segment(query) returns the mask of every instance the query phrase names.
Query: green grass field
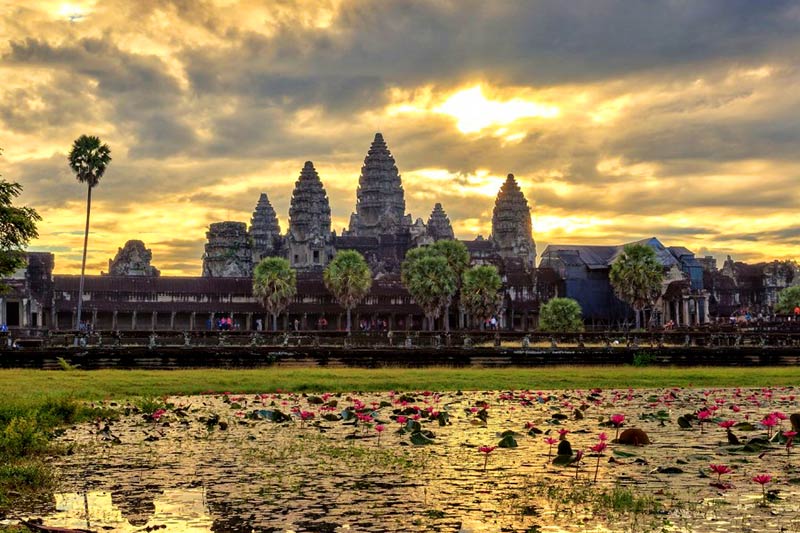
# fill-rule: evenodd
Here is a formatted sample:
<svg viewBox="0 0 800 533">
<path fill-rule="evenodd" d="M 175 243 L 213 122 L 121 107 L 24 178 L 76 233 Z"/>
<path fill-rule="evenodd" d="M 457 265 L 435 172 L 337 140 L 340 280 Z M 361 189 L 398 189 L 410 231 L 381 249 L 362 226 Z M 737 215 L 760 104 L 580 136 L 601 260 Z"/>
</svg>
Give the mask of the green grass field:
<svg viewBox="0 0 800 533">
<path fill-rule="evenodd" d="M 616 366 L 589 367 L 583 366 L 567 367 L 561 366 L 532 368 L 394 368 L 372 369 L 346 368 L 283 368 L 279 367 L 245 370 L 206 369 L 158 371 L 130 370 L 74 371 L 0 370 L 0 409 L 35 407 L 43 402 L 67 397 L 78 400 L 124 399 L 138 396 L 151 397 L 155 396 L 227 391 L 241 393 L 273 392 L 277 390 L 300 392 L 326 392 L 401 390 L 458 390 L 612 388 L 697 387 L 750 387 L 791 385 L 800 384 L 800 367 L 703 367 L 681 368 Z"/>
</svg>

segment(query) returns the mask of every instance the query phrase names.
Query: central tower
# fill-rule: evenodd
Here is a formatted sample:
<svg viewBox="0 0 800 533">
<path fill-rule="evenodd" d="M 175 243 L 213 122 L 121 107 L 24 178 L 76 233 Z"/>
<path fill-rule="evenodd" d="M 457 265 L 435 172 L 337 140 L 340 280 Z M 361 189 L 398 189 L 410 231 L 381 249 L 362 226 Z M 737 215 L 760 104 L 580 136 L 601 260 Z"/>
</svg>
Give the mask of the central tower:
<svg viewBox="0 0 800 533">
<path fill-rule="evenodd" d="M 367 237 L 388 234 L 397 234 L 411 225 L 410 217 L 406 217 L 404 193 L 400 176 L 395 161 L 386 144 L 381 133 L 376 133 L 361 170 L 357 195 L 356 212 L 351 215 L 348 235 Z"/>
</svg>

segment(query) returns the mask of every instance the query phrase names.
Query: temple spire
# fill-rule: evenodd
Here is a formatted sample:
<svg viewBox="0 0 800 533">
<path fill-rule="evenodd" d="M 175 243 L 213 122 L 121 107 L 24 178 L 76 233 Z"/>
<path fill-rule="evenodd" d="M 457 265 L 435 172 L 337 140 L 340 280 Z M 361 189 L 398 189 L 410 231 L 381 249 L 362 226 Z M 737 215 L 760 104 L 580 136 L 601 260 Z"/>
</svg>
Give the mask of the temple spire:
<svg viewBox="0 0 800 533">
<path fill-rule="evenodd" d="M 381 133 L 376 133 L 362 167 L 357 194 L 356 212 L 351 217 L 349 233 L 356 236 L 374 236 L 390 233 L 399 233 L 402 227 L 411 225 L 410 217 L 405 217 L 405 201 L 401 178 L 393 157 Z"/>
<path fill-rule="evenodd" d="M 501 256 L 508 258 L 518 258 L 523 260 L 528 268 L 534 268 L 536 253 L 535 243 L 532 235 L 531 212 L 527 201 L 513 174 L 508 174 L 507 178 L 497 195 L 492 220 L 492 239 L 498 247 Z"/>
<path fill-rule="evenodd" d="M 291 202 L 289 214 L 289 231 L 287 235 L 287 242 L 289 257 L 292 266 L 303 268 L 322 266 L 326 264 L 332 252 L 331 241 L 331 210 L 326 192 L 319 176 L 311 161 L 306 161 L 296 183 Z"/>
<path fill-rule="evenodd" d="M 261 193 L 259 199 L 252 216 L 249 231 L 253 249 L 253 260 L 254 264 L 258 263 L 263 258 L 277 255 L 280 244 L 281 235 L 279 223 L 274 209 L 265 193 Z"/>
<path fill-rule="evenodd" d="M 454 234 L 452 226 L 449 219 L 442 206 L 442 204 L 437 202 L 427 222 L 427 234 L 436 241 L 439 240 L 454 239 Z"/>
</svg>

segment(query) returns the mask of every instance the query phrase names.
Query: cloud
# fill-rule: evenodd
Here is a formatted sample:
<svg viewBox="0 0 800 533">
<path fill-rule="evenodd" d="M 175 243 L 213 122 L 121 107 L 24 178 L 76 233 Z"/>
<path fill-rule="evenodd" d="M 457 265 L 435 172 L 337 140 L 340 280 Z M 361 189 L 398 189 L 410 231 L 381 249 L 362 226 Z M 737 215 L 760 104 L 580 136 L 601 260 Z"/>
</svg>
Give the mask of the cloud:
<svg viewBox="0 0 800 533">
<path fill-rule="evenodd" d="M 97 134 L 112 146 L 113 161 L 94 198 L 91 264 L 101 266 L 128 238 L 142 238 L 154 251 L 154 263 L 167 274 L 198 273 L 206 225 L 220 219 L 248 220 L 261 190 L 268 193 L 285 231 L 292 189 L 305 159 L 314 161 L 331 200 L 335 228 L 340 230 L 353 210 L 360 167 L 375 131 L 383 131 L 403 176 L 408 211 L 426 220 L 436 200 L 442 202 L 460 238 L 489 233 L 495 191 L 509 171 L 517 176 L 532 208 L 537 242 L 611 243 L 653 235 L 700 250 L 720 249 L 744 257 L 796 257 L 800 247 L 794 228 L 800 173 L 800 95 L 788 89 L 800 83 L 795 54 L 800 44 L 800 8 L 792 1 L 713 0 L 701 3 L 600 0 L 487 2 L 475 0 L 372 2 L 367 0 L 283 1 L 270 3 L 104 0 L 84 8 L 79 22 L 69 22 L 58 2 L 29 3 L 14 1 L 0 20 L 0 79 L 0 146 L 4 147 L 3 174 L 25 186 L 23 201 L 46 214 L 36 246 L 58 250 L 57 270 L 73 270 L 81 243 L 85 190 L 75 182 L 65 163 L 71 141 L 84 132 Z M 481 93 L 480 107 L 452 97 Z"/>
</svg>

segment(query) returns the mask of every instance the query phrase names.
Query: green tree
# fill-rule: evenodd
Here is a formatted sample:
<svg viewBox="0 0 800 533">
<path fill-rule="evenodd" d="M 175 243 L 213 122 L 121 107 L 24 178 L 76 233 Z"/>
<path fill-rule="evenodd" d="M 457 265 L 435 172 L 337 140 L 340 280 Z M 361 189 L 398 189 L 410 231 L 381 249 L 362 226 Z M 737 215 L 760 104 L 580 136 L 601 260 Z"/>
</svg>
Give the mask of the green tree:
<svg viewBox="0 0 800 533">
<path fill-rule="evenodd" d="M 332 294 L 338 303 L 346 309 L 346 330 L 349 335 L 351 331 L 351 315 L 352 311 L 364 297 L 368 294 L 372 284 L 372 273 L 364 257 L 358 252 L 354 250 L 340 250 L 324 270 L 323 277 L 325 285 Z"/>
<path fill-rule="evenodd" d="M 428 329 L 433 332 L 436 320 L 441 314 L 443 309 L 449 304 L 456 289 L 456 281 L 455 276 L 445 257 L 437 254 L 428 248 L 411 249 L 402 265 L 401 276 L 404 285 L 416 302 L 423 310 L 428 321 Z"/>
<path fill-rule="evenodd" d="M 541 306 L 539 314 L 539 327 L 542 331 L 563 333 L 583 331 L 584 326 L 582 318 L 582 310 L 578 302 L 570 298 L 554 298 Z"/>
<path fill-rule="evenodd" d="M 777 303 L 775 307 L 775 312 L 782 314 L 794 314 L 794 310 L 796 307 L 800 307 L 800 286 L 793 286 L 782 289 L 779 294 Z"/>
<path fill-rule="evenodd" d="M 36 223 L 42 219 L 34 209 L 27 207 L 17 207 L 12 204 L 13 200 L 21 194 L 23 188 L 18 184 L 0 179 L 0 278 L 8 276 L 25 264 L 25 248 L 29 241 L 38 237 Z M 4 288 L 0 283 L 0 291 Z"/>
<path fill-rule="evenodd" d="M 502 280 L 496 267 L 489 265 L 478 265 L 464 271 L 461 295 L 463 303 L 469 314 L 481 320 L 481 325 L 488 319 L 497 314 L 502 304 L 503 295 L 501 291 L 502 287 Z"/>
<path fill-rule="evenodd" d="M 653 304 L 661 294 L 664 277 L 664 269 L 658 260 L 655 252 L 651 247 L 640 244 L 630 244 L 625 246 L 623 252 L 611 266 L 609 278 L 615 293 L 619 299 L 627 303 L 634 309 L 636 329 L 641 328 L 640 316 L 645 307 Z"/>
<path fill-rule="evenodd" d="M 272 317 L 272 330 L 277 331 L 277 316 L 286 309 L 297 292 L 296 285 L 296 273 L 291 267 L 287 260 L 279 257 L 268 257 L 259 262 L 254 271 L 253 282 L 253 293 L 262 303 L 267 311 Z"/>
<path fill-rule="evenodd" d="M 445 306 L 444 313 L 444 328 L 446 332 L 450 332 L 449 316 L 453 297 L 460 297 L 460 293 L 463 275 L 470 263 L 470 256 L 466 247 L 461 241 L 453 240 L 439 240 L 430 247 L 433 253 L 444 257 L 455 277 L 456 285 L 454 293 Z"/>
<path fill-rule="evenodd" d="M 110 149 L 107 145 L 102 143 L 98 137 L 83 135 L 74 141 L 72 148 L 68 156 L 69 165 L 79 182 L 87 184 L 88 188 L 87 199 L 87 209 L 83 253 L 77 307 L 77 317 L 76 330 L 80 324 L 81 318 L 85 272 L 90 218 L 92 189 L 97 186 L 111 161 Z"/>
</svg>

